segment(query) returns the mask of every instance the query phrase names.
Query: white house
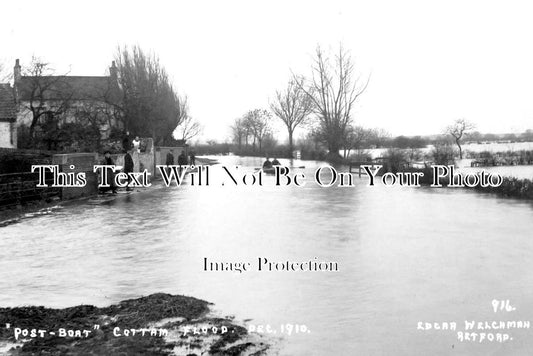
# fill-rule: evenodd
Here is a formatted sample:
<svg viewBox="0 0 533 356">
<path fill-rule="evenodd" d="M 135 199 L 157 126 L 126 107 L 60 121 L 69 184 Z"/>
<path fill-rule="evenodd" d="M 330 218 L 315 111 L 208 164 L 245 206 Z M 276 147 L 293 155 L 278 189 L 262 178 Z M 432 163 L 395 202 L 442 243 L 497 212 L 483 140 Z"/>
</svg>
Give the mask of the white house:
<svg viewBox="0 0 533 356">
<path fill-rule="evenodd" d="M 121 91 L 118 82 L 118 70 L 113 60 L 108 76 L 80 76 L 58 75 L 23 75 L 19 59 L 17 59 L 14 68 L 14 81 L 13 88 L 17 114 L 16 125 L 20 127 L 22 125 L 29 127 L 35 118 L 34 125 L 38 128 L 50 118 L 54 118 L 53 122 L 62 125 L 66 123 L 80 123 L 86 125 L 98 126 L 102 138 L 108 138 L 112 127 L 116 127 L 121 124 L 117 119 L 117 109 L 120 105 L 121 97 Z"/>
<path fill-rule="evenodd" d="M 5 148 L 17 148 L 17 131 L 16 120 L 17 116 L 16 109 L 16 105 L 13 90 L 9 83 L 0 83 L 0 147 Z"/>
</svg>

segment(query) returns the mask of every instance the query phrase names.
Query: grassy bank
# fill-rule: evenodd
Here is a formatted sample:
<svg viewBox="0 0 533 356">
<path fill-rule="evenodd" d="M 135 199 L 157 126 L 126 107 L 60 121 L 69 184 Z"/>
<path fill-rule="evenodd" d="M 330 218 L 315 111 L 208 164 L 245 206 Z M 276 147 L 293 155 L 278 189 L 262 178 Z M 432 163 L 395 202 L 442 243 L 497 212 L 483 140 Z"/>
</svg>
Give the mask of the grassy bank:
<svg viewBox="0 0 533 356">
<path fill-rule="evenodd" d="M 146 297 L 124 301 L 118 304 L 103 308 L 85 305 L 62 309 L 52 309 L 41 307 L 0 308 L 0 344 L 14 346 L 7 354 L 15 355 L 152 355 L 264 355 L 269 346 L 260 341 L 259 336 L 248 334 L 245 327 L 235 324 L 231 319 L 208 316 L 210 303 L 190 297 L 158 293 Z M 24 329 L 34 329 L 47 331 L 44 337 L 19 336 L 17 341 L 14 333 Z M 76 331 L 88 330 L 88 335 L 61 336 L 61 329 Z M 203 326 L 208 332 L 193 333 L 195 326 L 200 331 Z M 135 335 L 126 335 L 131 328 L 137 330 Z M 147 330 L 144 336 L 140 333 L 143 329 Z M 9 329 L 4 326 L 10 324 Z"/>
<path fill-rule="evenodd" d="M 509 197 L 521 199 L 533 199 L 533 181 L 528 179 L 520 179 L 512 177 L 503 177 L 502 184 L 497 187 L 483 187 L 479 184 L 474 188 L 464 188 L 467 189 L 474 189 L 479 192 L 490 193 L 505 197 Z M 421 184 L 426 185 L 430 185 L 433 180 L 433 170 L 429 168 L 423 169 L 416 169 L 410 168 L 403 171 L 406 172 L 423 172 L 424 176 L 421 180 Z M 447 186 L 449 179 L 441 179 L 444 190 Z"/>
<path fill-rule="evenodd" d="M 485 187 L 477 186 L 475 189 L 479 191 L 484 192 L 496 194 L 502 196 L 523 199 L 533 199 L 533 181 L 528 179 L 520 179 L 512 177 L 503 177 L 503 181 L 501 185 L 497 187 Z"/>
<path fill-rule="evenodd" d="M 513 177 L 503 177 L 501 186 L 495 187 L 483 187 L 479 184 L 474 188 L 476 191 L 495 194 L 500 196 L 513 198 L 533 200 L 533 180 L 527 179 L 521 179 Z M 432 184 L 433 180 L 433 169 L 429 167 L 420 169 L 409 167 L 399 170 L 393 170 L 393 172 L 421 172 L 425 174 L 420 180 L 420 184 L 428 186 Z M 446 188 L 449 182 L 449 178 L 445 177 L 439 181 L 443 184 L 443 188 Z M 389 170 L 384 167 L 379 171 L 378 175 L 382 175 Z M 465 188 L 469 190 L 473 188 Z"/>
</svg>

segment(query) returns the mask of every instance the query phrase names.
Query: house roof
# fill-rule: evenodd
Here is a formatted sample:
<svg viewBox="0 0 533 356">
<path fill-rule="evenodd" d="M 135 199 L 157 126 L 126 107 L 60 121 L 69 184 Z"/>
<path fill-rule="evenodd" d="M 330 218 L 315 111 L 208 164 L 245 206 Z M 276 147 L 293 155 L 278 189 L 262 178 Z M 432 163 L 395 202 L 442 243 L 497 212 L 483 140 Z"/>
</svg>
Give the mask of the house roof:
<svg viewBox="0 0 533 356">
<path fill-rule="evenodd" d="M 24 101 L 28 101 L 32 99 L 36 100 L 42 95 L 45 100 L 90 100 L 114 102 L 116 103 L 120 98 L 118 83 L 108 76 L 22 76 L 16 83 L 17 90 L 20 100 Z"/>
<path fill-rule="evenodd" d="M 0 83 L 0 122 L 12 122 L 16 121 L 16 106 L 12 88 L 9 83 Z"/>
</svg>

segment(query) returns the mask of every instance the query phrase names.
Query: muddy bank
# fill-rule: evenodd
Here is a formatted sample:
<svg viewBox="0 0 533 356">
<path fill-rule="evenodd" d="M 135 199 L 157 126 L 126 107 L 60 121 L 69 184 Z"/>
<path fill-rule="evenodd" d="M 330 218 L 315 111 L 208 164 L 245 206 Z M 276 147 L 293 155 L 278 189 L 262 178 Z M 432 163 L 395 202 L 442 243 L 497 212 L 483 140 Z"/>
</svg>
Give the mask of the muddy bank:
<svg viewBox="0 0 533 356">
<path fill-rule="evenodd" d="M 15 355 L 34 355 L 38 354 L 55 355 L 220 355 L 266 355 L 268 345 L 257 334 L 249 334 L 243 326 L 238 325 L 230 318 L 222 318 L 210 315 L 208 302 L 190 297 L 160 293 L 136 299 L 127 300 L 108 307 L 100 308 L 89 305 L 83 305 L 62 309 L 51 309 L 37 306 L 8 308 L 0 308 L 0 354 Z"/>
</svg>

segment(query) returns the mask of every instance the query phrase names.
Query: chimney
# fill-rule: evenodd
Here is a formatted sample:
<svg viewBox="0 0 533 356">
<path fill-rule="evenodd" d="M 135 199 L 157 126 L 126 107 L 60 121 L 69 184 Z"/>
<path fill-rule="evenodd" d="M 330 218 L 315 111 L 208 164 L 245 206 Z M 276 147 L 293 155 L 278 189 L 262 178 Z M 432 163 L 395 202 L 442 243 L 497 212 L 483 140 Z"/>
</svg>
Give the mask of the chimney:
<svg viewBox="0 0 533 356">
<path fill-rule="evenodd" d="M 115 83 L 118 83 L 118 69 L 117 69 L 115 61 L 113 59 L 111 67 L 109 68 L 110 76 L 111 80 Z"/>
<path fill-rule="evenodd" d="M 20 64 L 19 59 L 16 59 L 16 62 L 14 68 L 14 85 L 16 86 L 19 81 L 20 81 L 21 77 L 21 68 Z"/>
<path fill-rule="evenodd" d="M 20 83 L 21 77 L 21 68 L 20 64 L 19 59 L 16 59 L 16 62 L 14 68 L 14 76 L 13 91 L 15 99 L 15 103 L 19 105 L 19 91 L 18 84 Z"/>
</svg>

